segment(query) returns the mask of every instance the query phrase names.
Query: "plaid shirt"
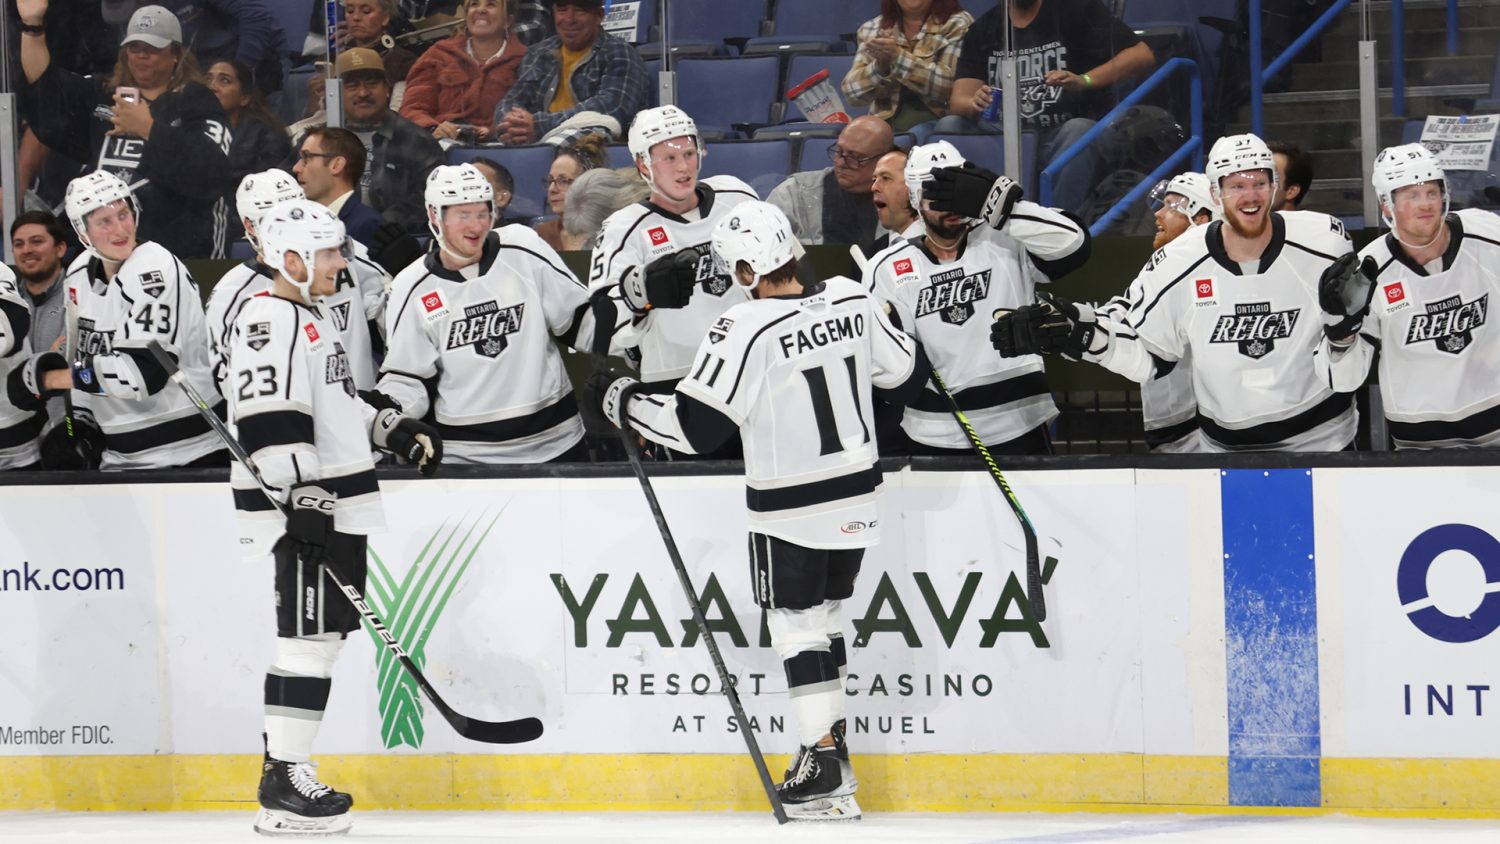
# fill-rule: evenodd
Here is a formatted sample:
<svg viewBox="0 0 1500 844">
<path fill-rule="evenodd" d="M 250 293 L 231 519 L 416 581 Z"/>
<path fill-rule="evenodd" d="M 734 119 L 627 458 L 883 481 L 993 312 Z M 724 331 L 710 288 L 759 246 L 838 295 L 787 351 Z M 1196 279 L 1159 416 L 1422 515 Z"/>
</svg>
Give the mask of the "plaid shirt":
<svg viewBox="0 0 1500 844">
<path fill-rule="evenodd" d="M 510 30 L 521 42 L 530 47 L 555 34 L 552 8 L 554 0 L 520 0 L 515 4 L 514 23 Z"/>
<path fill-rule="evenodd" d="M 856 36 L 860 48 L 850 71 L 843 81 L 842 89 L 851 104 L 869 105 L 870 114 L 887 120 L 897 112 L 903 86 L 919 96 L 925 105 L 940 117 L 948 112 L 954 74 L 963 38 L 973 21 L 970 13 L 961 11 L 953 15 L 943 25 L 927 18 L 915 39 L 908 40 L 898 26 L 895 33 L 900 52 L 892 62 L 889 73 L 882 75 L 863 45 L 880 32 L 880 18 L 875 18 L 861 25 Z"/>
<path fill-rule="evenodd" d="M 516 82 L 497 107 L 494 117 L 495 124 L 510 110 L 518 107 L 532 114 L 538 139 L 568 119 L 581 112 L 599 112 L 617 119 L 623 132 L 637 112 L 648 106 L 651 92 L 644 63 L 630 44 L 607 33 L 601 32 L 590 53 L 575 69 L 571 78 L 571 89 L 577 105 L 564 111 L 550 112 L 549 108 L 561 83 L 561 40 L 555 35 L 529 48 L 519 68 Z"/>
</svg>

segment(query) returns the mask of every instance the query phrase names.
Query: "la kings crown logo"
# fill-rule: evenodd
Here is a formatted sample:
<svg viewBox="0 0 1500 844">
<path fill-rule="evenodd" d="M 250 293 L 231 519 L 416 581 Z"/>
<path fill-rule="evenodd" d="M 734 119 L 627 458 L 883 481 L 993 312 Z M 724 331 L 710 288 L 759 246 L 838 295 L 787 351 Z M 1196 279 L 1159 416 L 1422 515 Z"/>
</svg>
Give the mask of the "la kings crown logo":
<svg viewBox="0 0 1500 844">
<path fill-rule="evenodd" d="M 1472 332 L 1483 325 L 1486 319 L 1488 293 L 1471 302 L 1463 303 L 1458 295 L 1424 305 L 1425 313 L 1413 315 L 1407 331 L 1406 346 L 1430 340 L 1439 351 L 1456 355 L 1468 348 L 1473 339 Z"/>
<path fill-rule="evenodd" d="M 523 314 L 524 302 L 501 309 L 496 301 L 492 300 L 464 308 L 463 316 L 450 322 L 447 349 L 451 351 L 466 346 L 472 346 L 477 355 L 488 358 L 497 358 L 508 346 L 508 336 L 520 330 Z"/>
<path fill-rule="evenodd" d="M 1234 305 L 1235 314 L 1218 317 L 1209 340 L 1213 343 L 1237 343 L 1241 354 L 1253 359 L 1262 358 L 1275 349 L 1275 340 L 1290 339 L 1301 309 L 1273 311 L 1270 303 L 1250 303 Z"/>
<path fill-rule="evenodd" d="M 990 288 L 991 270 L 987 269 L 972 275 L 966 275 L 963 268 L 959 267 L 932 276 L 929 285 L 921 290 L 918 296 L 916 311 L 917 319 L 932 313 L 939 313 L 943 322 L 953 325 L 964 325 L 974 314 L 974 303 L 986 299 Z"/>
</svg>

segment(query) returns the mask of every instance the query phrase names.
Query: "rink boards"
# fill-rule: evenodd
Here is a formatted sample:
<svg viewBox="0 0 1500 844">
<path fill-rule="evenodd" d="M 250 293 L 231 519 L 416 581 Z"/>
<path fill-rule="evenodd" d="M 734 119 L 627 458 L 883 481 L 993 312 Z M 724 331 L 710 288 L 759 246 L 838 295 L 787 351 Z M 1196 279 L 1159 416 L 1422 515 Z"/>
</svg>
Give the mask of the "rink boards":
<svg viewBox="0 0 1500 844">
<path fill-rule="evenodd" d="M 1012 478 L 1051 559 L 1045 622 L 1036 621 L 1023 597 L 1022 535 L 987 474 L 901 471 L 888 473 L 879 526 L 847 524 L 846 530 L 881 532 L 843 614 L 851 655 L 847 709 L 866 810 L 1277 806 L 1403 813 L 1499 814 L 1500 697 L 1500 471 L 1489 467 L 1111 470 L 1016 471 Z M 481 718 L 542 717 L 548 733 L 534 744 L 492 748 L 459 740 L 365 633 L 353 637 L 341 660 L 317 749 L 325 778 L 356 793 L 362 808 L 757 809 L 764 799 L 639 488 L 631 477 L 410 480 L 386 484 L 389 531 L 372 539 L 370 597 L 454 708 Z M 269 563 L 239 561 L 227 485 L 162 483 L 0 488 L 0 810 L 246 807 L 253 798 L 260 749 L 261 689 L 274 635 Z M 743 485 L 734 475 L 659 478 L 659 495 L 774 772 L 797 743 L 779 662 L 749 595 Z"/>
</svg>

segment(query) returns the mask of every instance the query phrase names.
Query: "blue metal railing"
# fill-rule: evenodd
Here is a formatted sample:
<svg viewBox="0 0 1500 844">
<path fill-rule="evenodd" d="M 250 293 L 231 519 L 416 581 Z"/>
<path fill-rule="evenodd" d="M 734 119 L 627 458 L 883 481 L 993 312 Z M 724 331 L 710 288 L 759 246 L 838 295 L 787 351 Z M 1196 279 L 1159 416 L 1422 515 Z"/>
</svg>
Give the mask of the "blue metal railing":
<svg viewBox="0 0 1500 844">
<path fill-rule="evenodd" d="M 1319 36 L 1348 5 L 1352 0 L 1338 0 L 1301 34 L 1278 56 L 1268 65 L 1262 68 L 1262 33 L 1261 29 L 1262 9 L 1261 0 L 1249 0 L 1249 37 L 1251 116 L 1252 132 L 1258 136 L 1264 137 L 1263 101 L 1265 84 L 1283 70 L 1310 43 Z M 1393 0 L 1393 56 L 1397 79 L 1401 79 L 1401 29 L 1398 18 L 1401 0 Z"/>
<path fill-rule="evenodd" d="M 1180 71 L 1187 73 L 1189 78 L 1190 132 L 1188 139 L 1148 176 L 1091 225 L 1090 232 L 1097 235 L 1110 225 L 1162 178 L 1179 167 L 1191 156 L 1193 169 L 1202 171 L 1204 146 L 1202 112 L 1203 95 L 1201 73 L 1197 63 L 1189 59 L 1179 57 L 1168 60 L 1075 142 L 1053 159 L 1040 173 L 1039 203 L 1047 207 L 1051 206 L 1053 180 L 1062 169 L 1109 128 L 1113 121 L 1170 77 Z"/>
</svg>

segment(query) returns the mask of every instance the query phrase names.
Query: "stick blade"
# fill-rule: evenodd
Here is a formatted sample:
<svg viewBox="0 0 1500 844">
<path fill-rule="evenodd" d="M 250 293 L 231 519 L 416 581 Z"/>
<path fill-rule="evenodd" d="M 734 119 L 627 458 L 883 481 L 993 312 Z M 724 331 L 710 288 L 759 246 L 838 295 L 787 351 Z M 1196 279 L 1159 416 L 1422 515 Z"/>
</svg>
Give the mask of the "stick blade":
<svg viewBox="0 0 1500 844">
<path fill-rule="evenodd" d="M 529 742 L 540 738 L 544 731 L 544 725 L 538 718 L 530 717 L 510 721 L 490 722 L 469 718 L 455 713 L 447 719 L 456 731 L 465 738 L 477 742 L 493 744 L 513 744 Z"/>
</svg>

